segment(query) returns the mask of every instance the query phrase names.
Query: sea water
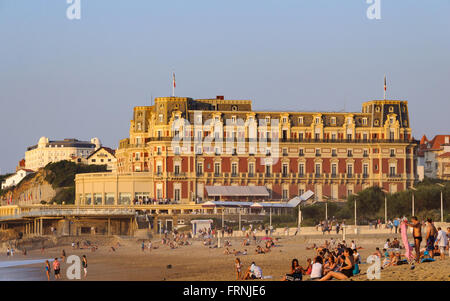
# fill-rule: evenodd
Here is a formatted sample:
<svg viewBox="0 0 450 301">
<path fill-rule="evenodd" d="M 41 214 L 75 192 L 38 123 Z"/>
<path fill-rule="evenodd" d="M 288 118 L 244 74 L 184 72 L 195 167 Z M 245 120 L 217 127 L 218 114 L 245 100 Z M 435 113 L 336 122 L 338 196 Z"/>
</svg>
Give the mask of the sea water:
<svg viewBox="0 0 450 301">
<path fill-rule="evenodd" d="M 0 260 L 0 281 L 38 281 L 47 280 L 45 272 L 45 261 L 48 260 L 51 262 L 52 259 L 34 259 L 32 260 Z M 42 264 L 37 267 L 29 265 L 35 265 L 37 264 Z"/>
</svg>

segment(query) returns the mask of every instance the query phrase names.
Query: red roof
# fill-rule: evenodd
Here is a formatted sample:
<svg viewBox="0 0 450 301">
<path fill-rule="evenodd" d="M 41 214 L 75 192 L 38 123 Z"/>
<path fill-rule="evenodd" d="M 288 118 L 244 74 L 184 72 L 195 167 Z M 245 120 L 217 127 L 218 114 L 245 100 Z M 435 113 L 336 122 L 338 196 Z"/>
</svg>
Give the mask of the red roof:
<svg viewBox="0 0 450 301">
<path fill-rule="evenodd" d="M 444 153 L 437 157 L 442 158 L 449 158 L 450 156 L 450 152 L 445 152 L 447 153 Z"/>
<path fill-rule="evenodd" d="M 450 140 L 450 135 L 437 135 L 430 141 L 429 142 L 429 146 L 431 146 L 427 149 L 432 150 L 439 150 L 441 149 L 441 145 L 445 144 L 445 137 L 449 137 L 448 139 Z"/>
</svg>

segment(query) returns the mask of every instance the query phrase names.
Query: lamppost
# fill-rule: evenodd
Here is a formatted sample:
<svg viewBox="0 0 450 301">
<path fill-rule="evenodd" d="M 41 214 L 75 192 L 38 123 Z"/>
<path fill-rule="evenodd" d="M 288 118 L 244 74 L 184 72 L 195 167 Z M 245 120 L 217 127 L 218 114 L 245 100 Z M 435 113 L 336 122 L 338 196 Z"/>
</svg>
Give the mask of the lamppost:
<svg viewBox="0 0 450 301">
<path fill-rule="evenodd" d="M 414 191 L 418 191 L 417 190 L 415 187 L 411 186 L 411 190 L 413 190 L 412 195 L 412 216 L 415 216 L 415 204 Z"/>
<path fill-rule="evenodd" d="M 325 195 L 321 196 L 323 197 L 324 200 L 325 198 L 325 221 L 328 221 L 328 210 L 327 206 L 328 204 L 328 200 L 331 198 Z"/>
<path fill-rule="evenodd" d="M 387 193 L 390 193 L 387 190 L 383 189 L 382 190 L 384 194 L 385 202 L 385 226 L 387 223 Z"/>
<path fill-rule="evenodd" d="M 443 221 L 443 189 L 441 189 L 441 224 Z M 443 184 L 439 183 L 436 184 L 442 188 L 446 187 Z"/>
<path fill-rule="evenodd" d="M 357 198 L 355 196 L 354 201 L 354 222 L 356 227 L 357 225 L 357 209 L 356 209 L 357 207 L 356 202 Z"/>
<path fill-rule="evenodd" d="M 272 225 L 272 209 L 270 206 L 269 211 L 269 227 L 273 226 Z"/>
</svg>

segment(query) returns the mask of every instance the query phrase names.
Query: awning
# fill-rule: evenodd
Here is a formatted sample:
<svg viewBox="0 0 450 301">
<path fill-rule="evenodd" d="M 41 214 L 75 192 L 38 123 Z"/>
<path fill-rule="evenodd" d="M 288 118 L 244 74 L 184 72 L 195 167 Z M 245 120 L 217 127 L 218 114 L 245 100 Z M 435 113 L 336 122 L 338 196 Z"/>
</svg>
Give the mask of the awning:
<svg viewBox="0 0 450 301">
<path fill-rule="evenodd" d="M 263 208 L 263 206 L 262 205 L 258 203 L 255 203 L 250 206 L 252 208 Z"/>
<path fill-rule="evenodd" d="M 206 186 L 206 191 L 208 196 L 212 197 L 216 196 L 235 197 L 251 197 L 249 196 L 258 197 L 269 197 L 269 192 L 265 186 Z"/>
</svg>

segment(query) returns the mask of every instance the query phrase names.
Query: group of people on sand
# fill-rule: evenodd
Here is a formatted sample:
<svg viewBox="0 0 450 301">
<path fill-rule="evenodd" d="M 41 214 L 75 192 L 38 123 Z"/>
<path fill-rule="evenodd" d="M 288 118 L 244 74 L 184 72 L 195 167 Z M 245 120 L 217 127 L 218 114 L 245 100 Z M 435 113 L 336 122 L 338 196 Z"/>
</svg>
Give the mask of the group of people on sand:
<svg viewBox="0 0 450 301">
<path fill-rule="evenodd" d="M 257 266 L 255 262 L 252 262 L 250 266 L 243 273 L 243 265 L 238 257 L 235 260 L 235 268 L 236 280 L 260 279 L 263 279 L 263 275 L 261 267 Z"/>
<path fill-rule="evenodd" d="M 192 238 L 192 237 L 191 233 L 180 233 L 176 230 L 172 232 L 172 236 L 171 238 L 167 232 L 161 240 L 161 245 L 165 245 L 173 249 L 177 248 L 181 246 L 188 246 L 193 244 L 188 240 Z M 154 249 L 158 247 L 153 247 Z"/>
<path fill-rule="evenodd" d="M 48 281 L 50 281 L 51 275 L 53 270 L 54 278 L 56 280 L 61 279 L 61 263 L 64 263 L 65 261 L 66 254 L 64 250 L 62 250 L 62 255 L 61 262 L 59 261 L 58 258 L 54 258 L 53 262 L 50 264 L 49 260 L 46 260 L 45 265 L 45 271 Z M 83 269 L 84 275 L 85 280 L 87 277 L 87 270 L 88 266 L 87 259 L 86 255 L 82 255 L 81 264 Z"/>
<path fill-rule="evenodd" d="M 347 247 L 346 241 L 338 242 L 332 238 L 331 241 L 325 240 L 324 244 L 319 246 L 315 244 L 305 249 L 310 250 L 314 250 L 316 254 L 312 261 L 309 257 L 304 267 L 300 265 L 298 259 L 293 259 L 291 263 L 291 269 L 289 273 L 285 274 L 282 279 L 284 281 L 299 281 L 303 280 L 303 276 L 309 275 L 310 280 L 315 280 L 324 281 L 333 279 L 347 279 L 360 273 L 359 266 L 361 263 L 361 257 L 357 250 L 362 248 L 361 247 L 357 247 L 355 241 L 352 241 L 350 247 Z"/>
<path fill-rule="evenodd" d="M 413 228 L 413 233 L 415 256 L 415 261 L 418 263 L 423 262 L 423 259 L 433 258 L 439 255 L 441 259 L 445 259 L 445 254 L 446 250 L 450 254 L 449 247 L 450 227 L 448 228 L 446 233 L 441 227 L 436 228 L 431 218 L 428 218 L 425 223 L 425 248 L 421 250 L 421 245 L 423 238 L 422 231 L 423 223 L 420 222 L 417 217 L 413 216 L 410 223 L 407 223 L 407 225 Z"/>
</svg>

